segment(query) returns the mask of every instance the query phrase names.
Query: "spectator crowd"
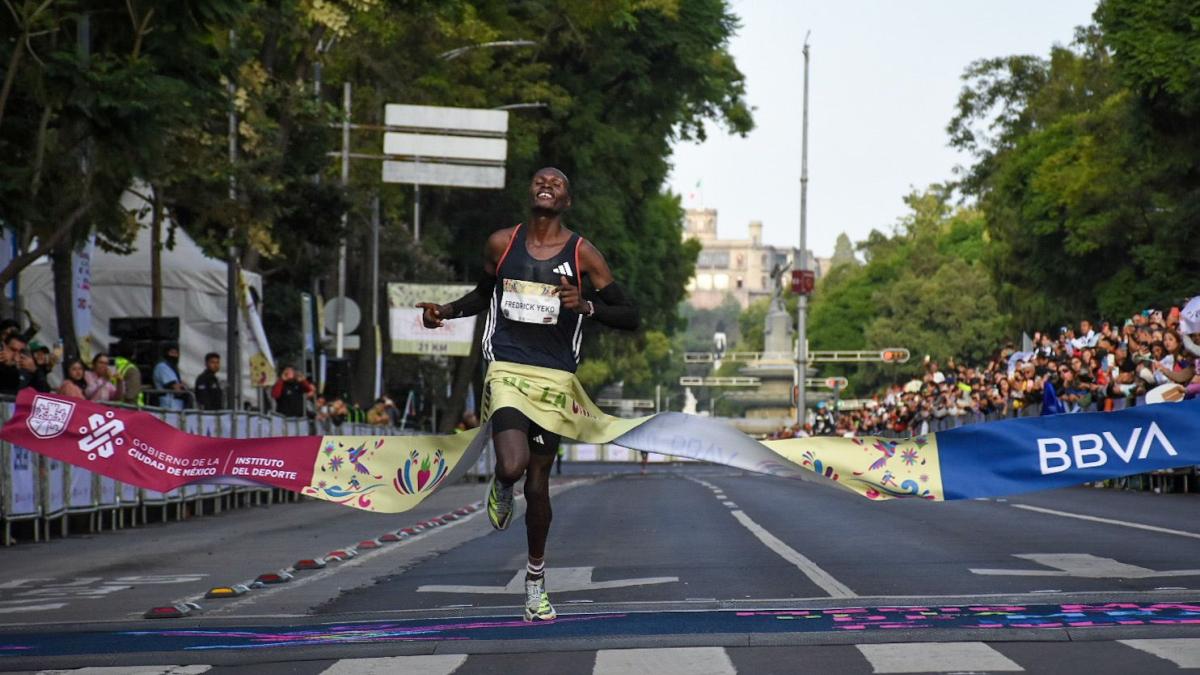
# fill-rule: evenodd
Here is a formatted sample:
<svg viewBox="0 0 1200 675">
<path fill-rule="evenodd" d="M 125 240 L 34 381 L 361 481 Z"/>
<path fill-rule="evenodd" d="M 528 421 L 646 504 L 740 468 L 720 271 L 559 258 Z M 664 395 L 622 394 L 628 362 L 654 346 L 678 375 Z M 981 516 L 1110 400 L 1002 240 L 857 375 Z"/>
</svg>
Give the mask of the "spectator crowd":
<svg viewBox="0 0 1200 675">
<path fill-rule="evenodd" d="M 98 402 L 160 407 L 175 410 L 195 409 L 208 411 L 227 410 L 226 391 L 218 377 L 221 369 L 221 356 L 216 353 L 206 353 L 204 370 L 189 389 L 179 369 L 179 345 L 167 344 L 152 369 L 149 386 L 144 386 L 142 372 L 130 359 L 99 353 L 86 362 L 75 356 L 64 356 L 61 343 L 52 348 L 33 339 L 37 327 L 22 331 L 17 320 L 0 320 L 0 395 L 15 396 L 22 388 L 31 387 L 37 391 Z M 308 418 L 315 421 L 320 433 L 331 432 L 347 422 L 387 426 L 404 426 L 404 416 L 391 398 L 384 395 L 365 409 L 341 396 L 329 397 L 318 396 L 314 385 L 293 366 L 284 366 L 270 391 L 274 412 L 289 417 Z"/>
<path fill-rule="evenodd" d="M 1024 409 L 1048 403 L 1061 405 L 1062 411 L 1112 410 L 1117 401 L 1129 402 L 1154 390 L 1174 390 L 1176 398 L 1200 395 L 1200 380 L 1195 363 L 1200 356 L 1200 334 L 1186 332 L 1179 307 L 1167 311 L 1145 310 L 1119 323 L 1081 321 L 1077 329 L 1066 325 L 1051 333 L 1035 333 L 1021 351 L 1013 343 L 1002 347 L 983 363 L 971 364 L 950 358 L 943 364 L 927 358 L 921 376 L 903 384 L 896 384 L 873 397 L 859 409 L 835 413 L 822 404 L 816 409 L 812 424 L 781 429 L 771 438 L 786 438 L 809 435 L 903 435 L 927 433 L 948 418 L 967 417 L 974 419 L 1016 416 Z M 1049 395 L 1054 401 L 1043 401 Z"/>
</svg>

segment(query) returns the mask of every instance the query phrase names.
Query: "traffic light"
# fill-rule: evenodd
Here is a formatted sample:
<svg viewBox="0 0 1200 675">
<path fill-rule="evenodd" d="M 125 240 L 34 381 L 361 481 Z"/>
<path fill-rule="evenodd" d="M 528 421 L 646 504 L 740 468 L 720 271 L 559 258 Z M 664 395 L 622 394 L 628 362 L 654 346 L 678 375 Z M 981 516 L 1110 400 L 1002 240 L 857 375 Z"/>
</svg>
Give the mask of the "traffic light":
<svg viewBox="0 0 1200 675">
<path fill-rule="evenodd" d="M 901 348 L 891 348 L 880 351 L 880 360 L 886 363 L 903 363 L 908 361 L 910 357 L 909 350 Z"/>
</svg>

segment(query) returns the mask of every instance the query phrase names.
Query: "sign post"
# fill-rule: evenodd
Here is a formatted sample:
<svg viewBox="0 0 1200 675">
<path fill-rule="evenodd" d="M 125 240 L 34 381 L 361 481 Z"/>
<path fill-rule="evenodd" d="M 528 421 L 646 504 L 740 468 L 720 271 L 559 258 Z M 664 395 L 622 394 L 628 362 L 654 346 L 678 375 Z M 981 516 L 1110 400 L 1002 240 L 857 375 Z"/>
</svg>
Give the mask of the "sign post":
<svg viewBox="0 0 1200 675">
<path fill-rule="evenodd" d="M 474 342 L 476 316 L 447 322 L 441 327 L 433 330 L 424 329 L 422 321 L 422 310 L 415 307 L 416 302 L 431 302 L 443 304 L 458 298 L 473 289 L 472 285 L 390 283 L 388 287 L 389 327 L 392 353 L 449 356 L 469 356 Z"/>
<path fill-rule="evenodd" d="M 413 235 L 415 240 L 420 241 L 419 189 L 421 185 L 432 185 L 500 190 L 504 187 L 507 146 L 508 111 L 500 110 L 388 104 L 385 108 L 384 160 L 382 164 L 382 180 L 386 183 L 404 183 L 414 185 Z"/>
</svg>

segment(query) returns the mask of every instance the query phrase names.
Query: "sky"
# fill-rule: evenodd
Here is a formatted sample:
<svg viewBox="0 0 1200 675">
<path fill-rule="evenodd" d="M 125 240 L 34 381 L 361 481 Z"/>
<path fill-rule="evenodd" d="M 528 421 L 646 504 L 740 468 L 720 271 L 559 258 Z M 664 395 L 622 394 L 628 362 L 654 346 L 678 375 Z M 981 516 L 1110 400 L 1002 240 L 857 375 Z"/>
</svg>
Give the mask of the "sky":
<svg viewBox="0 0 1200 675">
<path fill-rule="evenodd" d="M 845 232 L 857 243 L 875 229 L 887 232 L 906 211 L 902 198 L 911 190 L 951 179 L 954 166 L 968 164 L 969 158 L 949 147 L 945 127 L 953 116 L 964 68 L 976 59 L 1022 53 L 1047 56 L 1053 44 L 1070 44 L 1076 26 L 1090 23 L 1096 0 L 750 0 L 731 0 L 733 11 L 742 21 L 729 49 L 746 78 L 747 100 L 754 109 L 756 128 L 745 138 L 729 135 L 722 126 L 709 124 L 706 142 L 677 142 L 668 186 L 683 197 L 684 207 L 717 208 L 720 238 L 746 238 L 749 221 L 762 220 L 764 243 L 793 247 L 799 244 L 801 125 L 803 82 L 802 43 L 810 30 L 808 203 L 807 246 L 819 257 L 831 256 L 838 233 Z"/>
</svg>

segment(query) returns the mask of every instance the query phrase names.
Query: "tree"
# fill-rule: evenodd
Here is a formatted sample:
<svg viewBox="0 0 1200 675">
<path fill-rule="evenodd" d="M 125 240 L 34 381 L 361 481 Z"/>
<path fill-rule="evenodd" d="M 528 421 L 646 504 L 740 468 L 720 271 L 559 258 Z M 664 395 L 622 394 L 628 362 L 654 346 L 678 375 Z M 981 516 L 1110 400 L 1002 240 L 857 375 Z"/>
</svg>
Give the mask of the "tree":
<svg viewBox="0 0 1200 675">
<path fill-rule="evenodd" d="M 371 79 L 379 110 L 384 100 L 486 107 L 532 101 L 547 102 L 545 110 L 515 113 L 510 118 L 508 188 L 503 195 L 447 189 L 422 190 L 423 252 L 448 264 L 440 279 L 474 280 L 481 265 L 480 251 L 489 232 L 525 219 L 528 208 L 527 179 L 538 167 L 555 164 L 571 177 L 576 200 L 566 220 L 598 246 L 642 310 L 646 330 L 670 335 L 678 326 L 674 309 L 682 299 L 700 246 L 682 238 L 682 210 L 678 197 L 662 191 L 673 139 L 702 137 L 705 120 L 721 121 L 738 134 L 751 127 L 742 78 L 725 48 L 737 22 L 721 0 L 675 0 L 660 2 L 609 1 L 597 3 L 520 4 L 489 2 L 418 5 L 417 15 L 395 23 L 384 22 L 379 14 L 363 14 L 363 34 L 412 35 L 398 50 L 389 41 L 337 53 L 347 59 L 328 68 L 330 78 L 344 72 Z M 624 364 L 639 364 L 640 343 L 591 335 L 584 348 L 590 360 L 602 359 L 606 366 L 590 365 L 580 374 L 585 380 L 599 385 L 630 372 Z M 435 59 L 436 54 L 455 47 L 500 39 L 529 39 L 538 42 L 537 48 L 513 50 L 473 50 L 450 62 Z M 383 192 L 390 222 L 403 222 L 411 205 L 408 188 L 388 186 Z M 463 400 L 463 393 L 456 390 L 446 405 Z"/>
<path fill-rule="evenodd" d="M 875 230 L 859 247 L 867 262 L 860 266 L 845 265 L 834 268 L 819 284 L 813 298 L 809 322 L 810 347 L 817 350 L 907 348 L 915 355 L 929 355 L 940 360 L 952 357 L 976 362 L 988 357 L 1005 334 L 1011 319 L 999 307 L 995 286 L 985 262 L 986 244 L 984 214 L 975 208 L 951 206 L 952 195 L 947 186 L 935 185 L 904 197 L 910 211 L 895 224 L 891 237 Z M 917 372 L 921 364 L 916 360 L 908 364 L 851 366 L 837 364 L 821 365 L 821 375 L 843 375 L 851 378 L 851 389 L 863 394 L 901 374 Z"/>
<path fill-rule="evenodd" d="M 1200 194 L 1192 178 L 1200 167 L 1196 160 L 1200 125 L 1187 117 L 1195 94 L 1183 92 L 1193 75 L 1180 65 L 1188 62 L 1179 50 L 1199 43 L 1189 32 L 1184 3 L 1103 2 L 1096 14 L 1100 25 L 1079 29 L 1072 47 L 1053 47 L 1048 58 L 1012 57 L 982 61 L 969 68 L 957 115 L 950 125 L 952 144 L 975 155 L 976 162 L 967 172 L 961 188 L 978 199 L 987 219 L 988 264 L 1001 289 L 1000 300 L 1022 328 L 1043 327 L 1088 316 L 1115 319 L 1143 307 L 1176 301 L 1195 290 L 1179 271 L 1188 267 L 1200 236 L 1194 215 L 1200 214 Z M 984 125 L 993 132 L 989 137 L 977 131 Z"/>
<path fill-rule="evenodd" d="M 856 266 L 860 264 L 854 253 L 854 248 L 848 235 L 844 231 L 838 237 L 835 243 L 835 247 L 831 262 L 831 269 L 844 265 L 852 265 Z"/>
<path fill-rule="evenodd" d="M 121 206 L 121 196 L 162 150 L 165 132 L 185 116 L 197 92 L 214 83 L 218 70 L 210 62 L 212 55 L 208 40 L 212 24 L 231 19 L 240 8 L 234 0 L 189 0 L 181 2 L 63 2 L 9 3 L 9 13 L 0 16 L 0 33 L 24 37 L 0 45 L 7 68 L 0 94 L 0 148 L 7 160 L 0 176 L 0 219 L 16 230 L 20 252 L 0 273 L 0 283 L 6 283 L 37 258 L 50 252 L 54 261 L 59 330 L 70 352 L 78 352 L 72 324 L 70 252 L 94 230 L 101 246 L 121 250 L 137 231 L 133 218 Z"/>
</svg>

